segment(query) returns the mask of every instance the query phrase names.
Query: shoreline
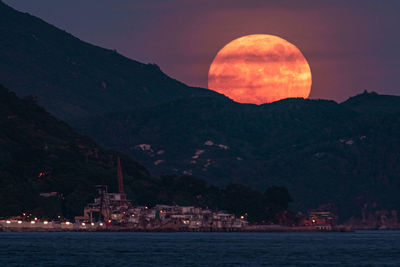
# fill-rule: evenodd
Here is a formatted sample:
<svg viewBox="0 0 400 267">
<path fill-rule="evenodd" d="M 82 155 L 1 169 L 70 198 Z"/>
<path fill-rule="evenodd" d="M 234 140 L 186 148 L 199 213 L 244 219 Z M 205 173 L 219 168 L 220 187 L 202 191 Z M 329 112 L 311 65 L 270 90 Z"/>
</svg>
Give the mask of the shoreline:
<svg viewBox="0 0 400 267">
<path fill-rule="evenodd" d="M 0 232 L 147 232 L 162 233 L 193 232 L 238 233 L 238 232 L 251 233 L 261 232 L 268 233 L 278 232 L 282 233 L 287 232 L 354 232 L 354 228 L 347 226 L 341 226 L 331 227 L 326 226 L 322 228 L 313 226 L 295 226 L 293 227 L 277 225 L 256 225 L 252 226 L 248 226 L 244 228 L 237 229 L 231 228 L 157 228 L 147 228 L 131 227 L 113 226 L 106 228 L 71 228 L 67 229 L 59 228 L 27 227 L 0 227 Z M 373 231 L 377 229 L 369 229 Z"/>
</svg>

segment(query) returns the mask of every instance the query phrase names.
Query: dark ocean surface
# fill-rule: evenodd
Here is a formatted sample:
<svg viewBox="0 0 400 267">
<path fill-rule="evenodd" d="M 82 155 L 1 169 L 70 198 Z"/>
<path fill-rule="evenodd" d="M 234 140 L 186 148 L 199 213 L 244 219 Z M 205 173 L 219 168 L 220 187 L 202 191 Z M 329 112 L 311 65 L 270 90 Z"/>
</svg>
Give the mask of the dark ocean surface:
<svg viewBox="0 0 400 267">
<path fill-rule="evenodd" d="M 359 231 L 352 233 L 120 233 L 102 232 L 22 233 L 0 233 L 0 266 L 22 266 L 26 265 L 53 266 L 69 266 L 73 265 L 84 266 L 231 266 L 319 266 L 323 265 L 336 266 L 400 266 L 400 231 Z"/>
</svg>

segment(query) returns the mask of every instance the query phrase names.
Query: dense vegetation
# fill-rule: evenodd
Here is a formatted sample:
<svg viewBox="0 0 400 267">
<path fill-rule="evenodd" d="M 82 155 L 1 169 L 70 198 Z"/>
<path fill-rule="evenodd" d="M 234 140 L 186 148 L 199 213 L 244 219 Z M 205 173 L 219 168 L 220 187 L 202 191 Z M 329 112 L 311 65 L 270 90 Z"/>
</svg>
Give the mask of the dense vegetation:
<svg viewBox="0 0 400 267">
<path fill-rule="evenodd" d="M 53 217 L 60 215 L 71 218 L 82 213 L 83 206 L 87 203 L 91 202 L 96 195 L 94 185 L 101 184 L 107 184 L 111 191 L 117 191 L 117 182 L 115 164 L 116 157 L 121 156 L 123 165 L 125 185 L 128 197 L 137 205 L 173 204 L 186 205 L 193 205 L 215 209 L 224 209 L 239 215 L 247 213 L 249 220 L 255 221 L 264 220 L 275 220 L 275 215 L 286 210 L 290 197 L 284 188 L 271 188 L 269 193 L 264 194 L 245 186 L 232 186 L 222 189 L 208 185 L 204 181 L 188 176 L 179 177 L 175 176 L 153 177 L 141 166 L 124 155 L 111 151 L 104 150 L 87 137 L 77 134 L 66 124 L 56 119 L 36 104 L 33 98 L 20 99 L 0 85 L 0 216 L 18 215 L 24 212 L 29 212 L 37 216 Z M 45 197 L 39 194 L 57 192 L 56 196 Z"/>
<path fill-rule="evenodd" d="M 397 210 L 400 205 L 400 101 L 398 97 L 366 93 L 356 96 L 341 104 L 323 100 L 288 99 L 261 106 L 239 104 L 208 90 L 189 87 L 166 76 L 154 65 L 147 65 L 126 58 L 113 51 L 91 45 L 30 15 L 17 12 L 0 2 L 0 81 L 21 96 L 34 95 L 40 105 L 59 118 L 66 120 L 76 129 L 90 136 L 103 146 L 122 152 L 139 161 L 154 174 L 175 174 L 178 178 L 183 174 L 191 174 L 215 185 L 226 186 L 231 183 L 249 185 L 262 191 L 273 185 L 285 185 L 294 197 L 293 208 L 305 211 L 322 205 L 339 213 L 342 219 L 359 215 L 367 209 L 372 215 L 378 210 Z M 19 184 L 13 174 L 10 179 L 18 186 L 24 186 L 35 194 L 50 182 L 39 182 L 33 178 L 44 168 L 56 176 L 59 164 L 68 171 L 69 179 L 85 179 L 89 181 L 85 189 L 71 188 L 65 196 L 83 196 L 92 183 L 99 183 L 99 179 L 114 179 L 113 163 L 115 159 L 114 152 L 105 152 L 96 159 L 94 150 L 86 151 L 79 148 L 79 144 L 73 137 L 56 137 L 60 153 L 67 153 L 68 162 L 53 163 L 56 159 L 43 152 L 44 141 L 28 153 L 22 148 L 15 158 L 27 158 L 25 164 L 35 166 L 30 173 L 18 163 L 8 164 L 15 171 L 21 171 L 24 178 L 32 182 Z M 128 174 L 128 178 L 139 195 L 151 192 L 153 199 L 158 198 L 159 181 L 147 175 L 135 175 L 135 167 Z M 6 200 L 20 191 L 10 188 Z M 25 136 L 19 144 L 28 143 L 32 136 Z M 28 155 L 34 155 L 39 158 L 31 164 Z M 55 176 L 58 183 L 68 179 Z M 72 141 L 73 152 L 64 149 L 69 146 Z M 6 159 L 10 152 L 0 155 Z M 71 206 L 66 205 L 67 214 Z M 45 190 L 53 190 L 51 185 Z"/>
<path fill-rule="evenodd" d="M 31 211 L 39 215 L 43 214 L 50 215 L 60 212 L 67 216 L 79 214 L 83 205 L 93 198 L 95 191 L 92 185 L 102 183 L 115 185 L 115 171 L 113 167 L 116 155 L 114 152 L 103 150 L 87 137 L 75 133 L 69 126 L 53 117 L 42 108 L 35 104 L 33 98 L 19 99 L 0 85 L 0 173 L 0 215 L 14 215 L 24 211 Z M 130 171 L 127 180 L 146 181 L 150 180 L 149 175 L 145 169 L 136 163 L 125 158 L 127 163 L 126 169 Z M 46 198 L 38 196 L 40 193 L 59 192 L 59 196 Z"/>
<path fill-rule="evenodd" d="M 247 186 L 238 184 L 232 184 L 223 188 L 219 188 L 208 184 L 204 181 L 190 176 L 165 175 L 167 176 L 161 176 L 160 194 L 161 198 L 157 201 L 161 203 L 166 203 L 182 205 L 192 205 L 215 210 L 225 210 L 233 213 L 238 216 L 244 216 L 251 222 L 268 222 L 293 223 L 294 215 L 291 213 L 287 213 L 289 203 L 293 200 L 285 187 L 277 186 L 270 187 L 262 193 L 261 191 L 255 190 Z M 285 216 L 283 220 L 281 216 Z"/>
<path fill-rule="evenodd" d="M 320 100 L 288 99 L 260 106 L 239 104 L 212 98 L 195 98 L 188 100 L 177 101 L 150 108 L 98 117 L 81 123 L 81 130 L 103 145 L 129 154 L 141 162 L 154 173 L 190 173 L 216 185 L 223 186 L 233 182 L 250 185 L 261 190 L 276 184 L 285 185 L 294 196 L 294 208 L 305 210 L 328 204 L 344 218 L 352 216 L 360 216 L 364 206 L 375 207 L 370 211 L 397 209 L 400 203 L 399 191 L 400 185 L 400 97 L 379 95 L 374 93 L 363 93 L 341 104 L 332 101 Z M 147 143 L 152 148 L 140 146 Z M 202 151 L 197 157 L 195 152 Z"/>
</svg>

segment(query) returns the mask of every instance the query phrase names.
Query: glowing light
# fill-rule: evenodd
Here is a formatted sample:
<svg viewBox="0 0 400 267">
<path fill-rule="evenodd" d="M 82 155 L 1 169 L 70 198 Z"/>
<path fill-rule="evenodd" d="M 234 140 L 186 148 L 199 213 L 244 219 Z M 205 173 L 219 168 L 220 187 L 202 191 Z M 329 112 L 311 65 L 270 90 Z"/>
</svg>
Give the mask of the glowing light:
<svg viewBox="0 0 400 267">
<path fill-rule="evenodd" d="M 85 223 L 82 223 L 82 226 L 85 226 Z"/>
<path fill-rule="evenodd" d="M 18 221 L 18 224 L 22 224 L 22 221 Z"/>
<path fill-rule="evenodd" d="M 36 222 L 32 220 L 31 223 L 31 224 L 35 224 Z"/>
<path fill-rule="evenodd" d="M 240 216 L 241 219 L 245 219 L 244 218 L 243 214 L 242 216 Z"/>
<path fill-rule="evenodd" d="M 66 222 L 66 225 L 70 225 L 70 222 Z"/>
<path fill-rule="evenodd" d="M 47 225 L 48 223 L 48 221 L 44 221 L 43 224 Z"/>
<path fill-rule="evenodd" d="M 103 226 L 103 223 L 98 224 L 101 226 Z"/>
<path fill-rule="evenodd" d="M 7 224 L 11 224 L 11 221 L 7 220 L 6 222 Z"/>
<path fill-rule="evenodd" d="M 39 218 L 35 217 L 34 220 L 37 221 L 38 219 Z"/>
<path fill-rule="evenodd" d="M 94 223 L 91 223 L 91 226 L 94 226 Z"/>
<path fill-rule="evenodd" d="M 243 103 L 263 104 L 286 98 L 295 97 L 300 97 L 307 98 L 310 93 L 312 81 L 310 68 L 305 58 L 301 52 L 297 47 L 285 40 L 277 36 L 262 34 L 255 34 L 246 36 L 233 40 L 222 48 L 215 57 L 210 67 L 208 77 L 208 85 L 209 89 L 214 90 L 238 102 Z"/>
</svg>

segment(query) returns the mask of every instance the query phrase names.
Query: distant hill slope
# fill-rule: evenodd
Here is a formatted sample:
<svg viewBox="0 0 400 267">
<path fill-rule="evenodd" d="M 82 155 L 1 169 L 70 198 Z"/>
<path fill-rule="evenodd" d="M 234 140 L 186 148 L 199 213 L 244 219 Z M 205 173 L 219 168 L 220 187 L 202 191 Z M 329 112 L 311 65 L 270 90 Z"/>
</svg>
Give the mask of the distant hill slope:
<svg viewBox="0 0 400 267">
<path fill-rule="evenodd" d="M 192 174 L 215 184 L 244 183 L 263 190 L 270 185 L 283 185 L 288 187 L 294 198 L 296 207 L 305 210 L 323 205 L 336 208 L 342 217 L 359 216 L 368 209 L 374 215 L 376 210 L 399 210 L 400 168 L 400 97 L 378 95 L 374 93 L 366 93 L 353 97 L 341 104 L 324 100 L 288 99 L 260 106 L 239 104 L 208 90 L 189 87 L 166 76 L 155 65 L 147 65 L 125 58 L 113 51 L 90 45 L 32 16 L 18 12 L 0 2 L 0 80 L 21 95 L 33 94 L 40 104 L 57 117 L 68 120 L 73 127 L 89 135 L 102 145 L 127 153 L 142 163 L 155 174 Z M 149 192 L 153 200 L 160 196 L 158 182 L 147 187 L 133 186 L 139 195 Z"/>
<path fill-rule="evenodd" d="M 16 92 L 20 96 L 32 95 L 38 98 L 38 103 L 59 118 L 69 121 L 79 118 L 111 112 L 129 110 L 133 108 L 153 105 L 172 100 L 197 96 L 210 96 L 223 98 L 223 96 L 209 90 L 189 87 L 165 75 L 156 65 L 140 63 L 122 56 L 114 51 L 101 48 L 84 42 L 68 33 L 26 13 L 19 12 L 9 7 L 0 1 L 0 83 Z"/>
<path fill-rule="evenodd" d="M 66 124 L 53 117 L 31 99 L 20 99 L 0 85 L 0 215 L 17 215 L 21 212 L 33 212 L 38 215 L 51 215 L 63 213 L 66 217 L 81 214 L 84 205 L 95 196 L 94 184 L 109 184 L 111 190 L 116 190 L 117 186 L 115 163 L 117 153 L 102 149 L 87 137 L 77 134 Z M 151 183 L 151 178 L 146 169 L 122 155 L 128 192 L 132 194 L 132 184 Z M 63 194 L 56 197 L 41 197 L 39 193 L 47 193 L 56 192 Z"/>
<path fill-rule="evenodd" d="M 370 93 L 366 91 L 365 92 L 356 96 L 350 98 L 341 104 L 360 113 L 367 113 L 372 114 L 370 113 L 393 114 L 400 113 L 400 96 L 385 95 L 381 95 L 374 92 Z"/>
<path fill-rule="evenodd" d="M 260 106 L 248 105 L 222 101 L 214 98 L 195 98 L 188 100 L 180 100 L 135 112 L 111 114 L 83 122 L 81 129 L 106 146 L 128 153 L 141 162 L 155 173 L 181 173 L 191 174 L 218 185 L 225 185 L 232 182 L 247 184 L 260 189 L 273 185 L 283 185 L 288 187 L 294 198 L 296 207 L 305 210 L 323 205 L 335 206 L 343 217 L 360 216 L 364 204 L 382 209 L 399 208 L 400 174 L 400 113 L 396 113 L 398 97 L 385 96 L 384 108 L 379 107 L 382 97 L 372 92 L 354 97 L 342 104 L 324 100 L 288 99 Z M 371 112 L 364 112 L 367 108 Z"/>
<path fill-rule="evenodd" d="M 153 177 L 141 166 L 127 157 L 117 152 L 102 149 L 89 138 L 75 133 L 68 125 L 52 116 L 36 104 L 32 98 L 20 99 L 0 85 L 0 217 L 18 215 L 24 212 L 31 213 L 35 216 L 47 218 L 54 218 L 59 215 L 69 218 L 82 214 L 84 206 L 92 201 L 96 194 L 94 185 L 108 184 L 110 192 L 117 192 L 116 157 L 120 156 L 122 160 L 125 189 L 128 198 L 136 205 L 174 204 L 207 207 L 218 210 L 223 209 L 241 215 L 247 213 L 249 220 L 255 221 L 279 219 L 278 213 L 286 211 L 290 196 L 285 188 L 277 187 L 270 188 L 264 193 L 242 185 L 231 185 L 224 189 L 217 188 L 193 177 L 172 175 L 159 177 Z"/>
</svg>

